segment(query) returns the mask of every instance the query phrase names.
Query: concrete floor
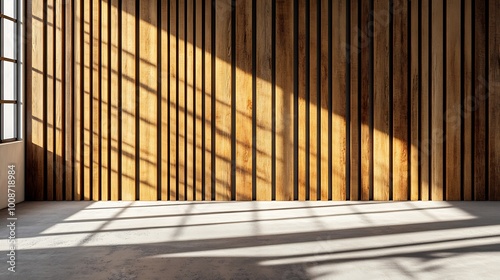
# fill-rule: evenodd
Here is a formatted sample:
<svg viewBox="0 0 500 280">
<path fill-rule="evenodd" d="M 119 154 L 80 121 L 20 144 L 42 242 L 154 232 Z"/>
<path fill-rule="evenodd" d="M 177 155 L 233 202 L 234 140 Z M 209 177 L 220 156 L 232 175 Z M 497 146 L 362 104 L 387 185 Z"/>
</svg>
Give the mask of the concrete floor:
<svg viewBox="0 0 500 280">
<path fill-rule="evenodd" d="M 248 279 L 500 279 L 500 202 L 208 202 L 26 202 L 17 205 L 17 261 L 15 274 L 7 272 L 7 262 L 1 261 L 0 279 Z M 5 226 L 0 229 L 0 247 L 5 260 L 8 230 Z M 0 216 L 4 222 L 7 218 L 7 211 L 3 209 Z"/>
</svg>

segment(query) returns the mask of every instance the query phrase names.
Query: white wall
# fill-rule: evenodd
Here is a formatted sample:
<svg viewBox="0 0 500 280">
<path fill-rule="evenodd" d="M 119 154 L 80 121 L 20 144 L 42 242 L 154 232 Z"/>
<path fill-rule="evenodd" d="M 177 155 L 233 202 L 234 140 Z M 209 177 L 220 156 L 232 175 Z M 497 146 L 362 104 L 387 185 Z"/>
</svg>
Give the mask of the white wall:
<svg viewBox="0 0 500 280">
<path fill-rule="evenodd" d="M 15 142 L 0 144 L 0 209 L 6 208 L 8 203 L 7 201 L 8 185 L 7 179 L 8 175 L 8 166 L 12 164 L 15 165 L 15 174 L 16 186 L 15 190 L 16 198 L 16 203 L 24 201 L 25 186 L 24 183 L 24 142 L 20 141 Z"/>
</svg>

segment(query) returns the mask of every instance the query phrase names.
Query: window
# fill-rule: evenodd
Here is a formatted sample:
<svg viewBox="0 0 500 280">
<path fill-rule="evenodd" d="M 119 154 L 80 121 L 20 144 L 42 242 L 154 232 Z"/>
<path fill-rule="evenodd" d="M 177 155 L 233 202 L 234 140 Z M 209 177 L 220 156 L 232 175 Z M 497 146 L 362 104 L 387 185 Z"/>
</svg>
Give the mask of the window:
<svg viewBox="0 0 500 280">
<path fill-rule="evenodd" d="M 5 142 L 14 141 L 22 139 L 22 123 L 23 87 L 22 83 L 23 75 L 23 47 L 22 9 L 23 1 L 13 0 L 1 0 L 0 3 L 0 143 Z"/>
</svg>

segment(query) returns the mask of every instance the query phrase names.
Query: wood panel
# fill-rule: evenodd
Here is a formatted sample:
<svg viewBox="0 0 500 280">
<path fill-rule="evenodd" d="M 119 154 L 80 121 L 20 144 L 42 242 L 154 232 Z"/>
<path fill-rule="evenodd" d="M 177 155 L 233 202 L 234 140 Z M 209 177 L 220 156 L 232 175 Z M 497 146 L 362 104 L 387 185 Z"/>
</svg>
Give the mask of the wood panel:
<svg viewBox="0 0 500 280">
<path fill-rule="evenodd" d="M 393 52 L 392 77 L 392 113 L 393 117 L 392 122 L 392 170 L 390 170 L 392 177 L 393 200 L 408 200 L 408 195 L 409 155 L 408 144 L 410 140 L 407 135 L 409 130 L 408 123 L 409 118 L 408 113 L 413 109 L 408 107 L 409 89 L 408 83 L 409 71 L 408 62 L 409 58 L 408 47 L 408 40 L 409 36 L 408 31 L 408 1 L 404 0 L 395 0 L 393 9 L 394 11 L 393 19 L 392 48 L 399 51 Z"/>
<path fill-rule="evenodd" d="M 488 79 L 488 87 L 489 97 L 488 101 L 489 135 L 488 134 L 489 151 L 488 174 L 489 172 L 488 193 L 488 199 L 493 200 L 500 200 L 500 144 L 498 140 L 500 136 L 500 124 L 498 120 L 500 117 L 500 35 L 500 18 L 500 3 L 497 1 L 489 1 L 489 18 L 488 67 L 489 74 Z"/>
<path fill-rule="evenodd" d="M 255 53 L 256 65 L 256 104 L 252 104 L 256 107 L 256 114 L 255 119 L 257 131 L 256 132 L 256 147 L 257 152 L 256 157 L 256 200 L 271 200 L 272 196 L 272 102 L 268 102 L 272 99 L 272 72 L 272 15 L 272 6 L 270 1 L 256 1 L 256 22 L 255 39 L 257 40 Z M 303 152 L 304 147 L 299 147 Z"/>
<path fill-rule="evenodd" d="M 382 23 L 374 26 L 374 34 L 378 34 L 373 39 L 373 50 L 374 54 L 373 67 L 374 74 L 373 75 L 373 139 L 373 198 L 376 200 L 389 200 L 390 151 L 390 136 L 389 132 L 390 128 L 389 111 L 390 94 L 389 83 L 389 55 L 389 26 Z M 374 13 L 379 14 L 389 9 L 389 2 L 380 0 L 374 0 Z"/>
<path fill-rule="evenodd" d="M 216 133 L 214 141 L 216 149 L 215 148 L 216 159 L 214 168 L 215 170 L 216 191 L 215 198 L 218 200 L 230 200 L 232 196 L 231 189 L 232 165 L 231 142 L 231 117 L 232 95 L 232 80 L 231 63 L 232 59 L 231 42 L 232 31 L 231 27 L 232 23 L 232 17 L 231 0 L 216 0 L 216 12 L 215 16 L 216 43 L 215 56 L 216 54 L 215 69 L 216 69 L 214 74 L 218 77 L 226 77 L 223 79 L 217 79 L 215 86 L 216 90 L 215 94 L 215 115 L 216 113 L 215 126 Z"/>
<path fill-rule="evenodd" d="M 293 82 L 293 51 L 292 53 L 294 36 L 293 31 L 293 2 L 286 0 L 276 0 L 276 45 L 277 45 L 275 57 L 276 69 L 276 84 L 275 93 L 276 102 L 275 107 L 276 115 L 275 119 L 276 147 L 276 200 L 289 200 L 293 199 L 293 169 L 294 163 L 293 154 L 293 124 L 294 120 L 293 113 Z"/>
<path fill-rule="evenodd" d="M 337 200 L 346 200 L 346 132 L 347 105 L 346 98 L 346 51 L 343 43 L 346 37 L 345 29 L 332 28 L 332 64 L 335 65 L 332 74 L 332 83 L 333 87 L 332 92 L 332 162 L 332 199 Z M 332 5 L 333 21 L 332 26 L 344 25 L 346 21 L 346 4 L 344 0 L 335 0 Z"/>
<path fill-rule="evenodd" d="M 361 130 L 360 123 L 360 79 L 359 75 L 360 71 L 360 59 L 361 47 L 360 43 L 361 29 L 359 13 L 359 1 L 352 1 L 349 12 L 350 14 L 350 46 L 348 47 L 350 68 L 350 81 L 348 81 L 350 89 L 350 102 L 351 106 L 350 111 L 350 150 L 350 179 L 350 200 L 359 200 L 361 197 L 361 180 L 360 176 L 361 172 L 361 164 L 360 160 L 361 156 L 360 143 Z"/>
<path fill-rule="evenodd" d="M 420 34 L 420 7 L 421 3 L 418 1 L 411 1 L 409 13 L 411 13 L 410 17 L 410 32 L 408 35 L 408 42 L 410 50 L 409 56 L 410 66 L 410 75 L 409 86 L 410 90 L 409 94 L 410 104 L 410 115 L 410 126 L 408 129 L 410 134 L 409 153 L 409 177 L 410 182 L 409 189 L 409 198 L 412 200 L 419 200 L 420 187 L 419 184 L 419 176 L 420 166 L 419 161 L 421 145 L 419 141 L 421 133 L 420 127 L 421 123 L 419 117 L 421 89 L 420 81 L 421 77 L 421 65 L 419 64 L 421 51 L 419 38 Z"/>
<path fill-rule="evenodd" d="M 461 168 L 461 106 L 461 56 L 462 52 L 461 47 L 461 0 L 448 0 L 446 3 L 446 91 L 446 114 L 445 118 L 446 132 L 446 200 L 461 200 L 462 175 Z"/>
<path fill-rule="evenodd" d="M 136 68 L 136 60 L 138 59 L 136 51 L 136 1 L 128 0 L 122 1 L 121 20 L 121 43 L 121 73 L 120 77 L 121 89 L 120 95 L 121 109 L 119 106 L 119 120 L 122 130 L 121 139 L 122 139 L 120 156 L 121 160 L 121 198 L 124 200 L 136 200 L 136 186 L 137 182 L 136 169 L 137 162 L 139 155 L 137 155 L 137 143 L 136 138 L 138 133 L 136 124 L 137 120 L 137 96 L 136 87 L 137 83 Z"/>
<path fill-rule="evenodd" d="M 236 157 L 235 161 L 236 167 L 236 178 L 235 182 L 236 186 L 236 200 L 252 200 L 252 166 L 253 162 L 252 157 L 252 142 L 253 98 L 253 81 L 252 77 L 253 73 L 252 57 L 253 53 L 252 46 L 252 1 L 248 0 L 244 0 L 236 2 L 235 11 L 235 25 L 237 31 L 235 35 L 236 45 L 236 55 L 235 100 L 236 104 L 234 104 L 236 112 L 235 120 L 237 124 L 236 129 Z"/>
<path fill-rule="evenodd" d="M 431 126 L 432 131 L 431 138 L 431 196 L 432 200 L 443 200 L 444 196 L 444 180 L 445 176 L 444 163 L 444 144 L 445 140 L 444 121 L 444 89 L 445 84 L 444 67 L 445 58 L 444 55 L 444 18 L 444 1 L 432 1 L 432 18 L 431 39 L 432 41 L 431 52 L 431 119 L 432 117 Z"/>
<path fill-rule="evenodd" d="M 111 0 L 111 22 L 110 31 L 111 35 L 110 39 L 111 51 L 111 62 L 110 64 L 111 70 L 110 105 L 111 110 L 110 111 L 111 116 L 110 120 L 111 132 L 110 138 L 111 142 L 110 149 L 111 149 L 110 166 L 111 171 L 110 178 L 111 191 L 110 196 L 111 200 L 117 200 L 122 198 L 121 192 L 122 188 L 121 172 L 123 159 L 120 155 L 122 146 L 121 142 L 122 138 L 120 134 L 121 118 L 122 113 L 121 106 L 121 90 L 123 86 L 120 79 L 122 58 L 120 51 L 121 41 L 120 43 L 119 37 L 121 30 L 119 19 L 120 11 L 118 5 L 118 0 Z"/>
<path fill-rule="evenodd" d="M 170 0 L 159 0 L 161 7 L 160 14 L 161 20 L 159 20 L 160 47 L 159 54 L 161 56 L 160 67 L 161 70 L 159 82 L 160 89 L 160 105 L 161 111 L 159 129 L 161 125 L 160 133 L 161 141 L 160 139 L 161 151 L 160 157 L 161 161 L 161 168 L 159 176 L 161 177 L 161 200 L 170 200 L 170 190 L 171 186 L 170 177 L 173 170 L 170 166 L 170 158 L 172 154 L 170 146 L 170 129 L 171 125 L 170 118 L 171 101 L 170 96 L 171 76 L 170 67 L 170 42 L 171 38 L 169 30 L 170 30 L 170 16 L 171 8 L 169 5 Z"/>
<path fill-rule="evenodd" d="M 499 59 L 497 20 L 500 10 L 496 2 L 463 0 L 431 1 L 393 1 L 299 0 L 295 1 L 171 0 L 123 1 L 115 0 L 35 1 L 28 2 L 27 11 L 27 97 L 26 120 L 27 198 L 33 200 L 307 200 L 430 200 L 499 200 L 498 180 L 499 150 L 497 143 Z"/>
<path fill-rule="evenodd" d="M 373 85 L 370 77 L 372 72 L 371 67 L 372 39 L 368 34 L 373 31 L 370 28 L 370 1 L 361 1 L 359 6 L 360 22 L 360 43 L 358 47 L 360 54 L 360 58 L 359 67 L 361 72 L 360 77 L 361 81 L 359 90 L 361 98 L 360 103 L 361 125 L 361 170 L 360 174 L 361 194 L 361 200 L 368 200 L 373 198 L 373 162 L 372 164 L 373 151 L 372 147 L 373 141 L 373 137 L 371 129 L 373 120 L 371 112 L 372 100 L 372 91 Z"/>
<path fill-rule="evenodd" d="M 430 171 L 431 163 L 430 159 L 431 149 L 431 135 L 430 100 L 431 96 L 430 83 L 432 71 L 430 71 L 430 61 L 431 57 L 430 53 L 431 33 L 430 25 L 431 19 L 430 13 L 431 9 L 429 0 L 422 0 L 421 7 L 421 32 L 421 52 L 420 56 L 421 66 L 421 77 L 420 81 L 421 87 L 421 99 L 420 119 L 421 123 L 420 128 L 421 133 L 419 141 L 420 141 L 420 182 L 420 200 L 430 200 L 431 173 Z"/>
<path fill-rule="evenodd" d="M 110 64 L 109 62 L 111 57 L 110 50 L 110 33 L 111 27 L 109 26 L 111 2 L 110 0 L 105 0 L 101 2 L 101 7 L 100 26 L 98 26 L 101 35 L 99 40 L 101 53 L 100 58 L 100 87 L 101 85 L 100 92 L 100 114 L 101 116 L 99 125 L 100 129 L 101 157 L 100 171 L 101 175 L 100 182 L 101 196 L 101 200 L 109 200 L 111 185 L 109 184 L 110 164 L 110 130 L 111 126 L 109 121 L 110 119 L 110 99 L 111 93 L 110 88 Z"/>
<path fill-rule="evenodd" d="M 142 200 L 157 200 L 158 164 L 157 158 L 158 146 L 157 124 L 158 107 L 157 100 L 158 90 L 158 68 L 157 64 L 158 60 L 158 42 L 157 27 L 158 25 L 157 10 L 150 7 L 157 7 L 157 0 L 140 1 L 139 8 L 139 37 L 139 75 L 138 79 L 139 87 L 139 120 L 139 141 L 140 153 L 139 151 L 140 185 L 139 198 Z"/>
<path fill-rule="evenodd" d="M 488 60 L 488 44 L 487 40 L 488 24 L 486 1 L 475 1 L 474 18 L 475 19 L 474 26 L 475 30 L 474 47 L 474 99 L 477 103 L 474 113 L 474 127 L 475 133 L 473 134 L 474 152 L 474 196 L 475 200 L 487 200 L 487 195 L 486 190 L 488 182 L 487 161 L 487 124 L 488 112 L 487 104 L 488 88 L 486 80 L 488 70 L 487 66 Z"/>
</svg>

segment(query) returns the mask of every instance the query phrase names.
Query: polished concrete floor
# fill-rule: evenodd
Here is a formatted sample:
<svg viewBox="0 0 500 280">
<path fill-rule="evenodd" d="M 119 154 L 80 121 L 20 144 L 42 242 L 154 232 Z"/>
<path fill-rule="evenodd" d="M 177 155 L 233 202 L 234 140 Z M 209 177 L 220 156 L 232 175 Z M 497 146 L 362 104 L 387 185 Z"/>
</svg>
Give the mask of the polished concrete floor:
<svg viewBox="0 0 500 280">
<path fill-rule="evenodd" d="M 7 272 L 8 227 L 0 228 L 0 245 L 3 257 L 0 279 L 248 279 L 500 279 L 500 202 L 207 202 L 25 202 L 17 205 L 17 229 L 16 273 Z M 8 217 L 5 208 L 0 216 L 5 223 Z"/>
</svg>

